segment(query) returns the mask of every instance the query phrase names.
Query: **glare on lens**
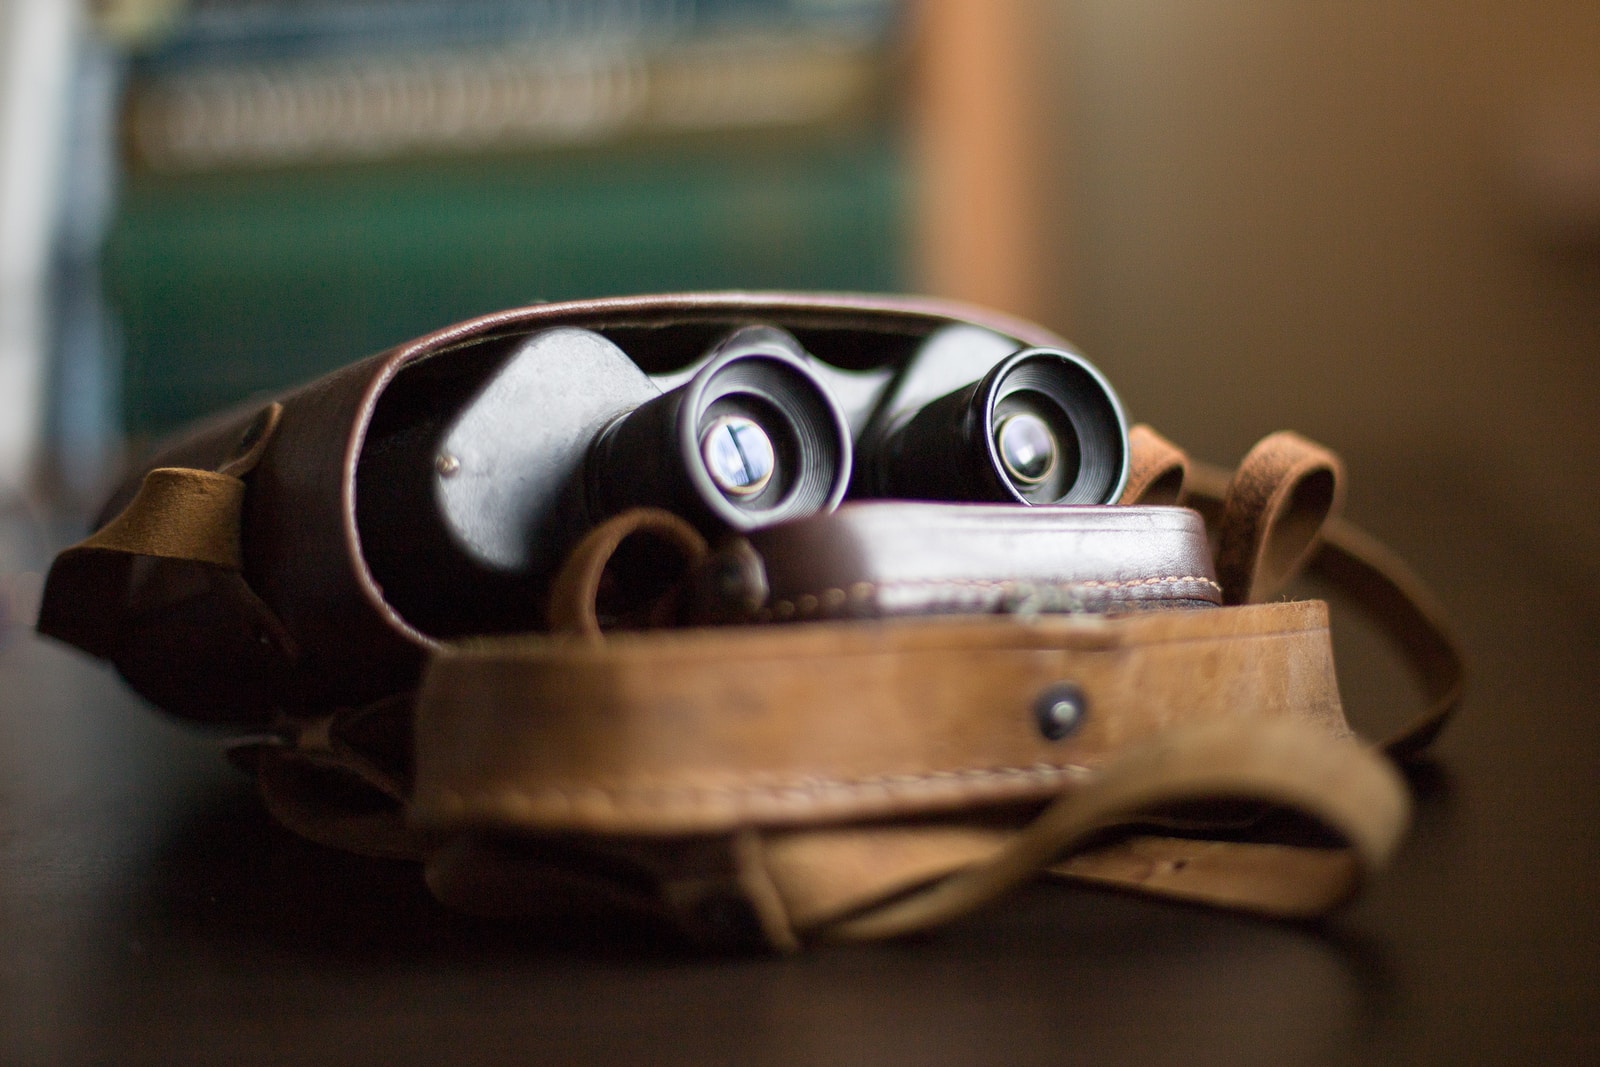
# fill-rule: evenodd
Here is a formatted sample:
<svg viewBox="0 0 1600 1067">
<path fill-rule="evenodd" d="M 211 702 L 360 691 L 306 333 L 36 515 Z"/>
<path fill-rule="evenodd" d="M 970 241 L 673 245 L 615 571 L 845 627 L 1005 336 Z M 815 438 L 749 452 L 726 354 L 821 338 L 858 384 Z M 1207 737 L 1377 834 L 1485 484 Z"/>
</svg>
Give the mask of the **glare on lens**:
<svg viewBox="0 0 1600 1067">
<path fill-rule="evenodd" d="M 775 454 L 771 440 L 759 424 L 745 416 L 731 415 L 718 418 L 703 433 L 701 445 L 703 458 L 712 480 L 723 493 L 735 496 L 751 496 L 760 492 L 771 480 L 775 467 Z"/>
<path fill-rule="evenodd" d="M 1056 463 L 1057 444 L 1054 436 L 1046 422 L 1037 415 L 1018 413 L 1005 418 L 995 430 L 997 449 L 1006 471 L 1015 481 L 1029 485 L 1037 484 L 1050 474 Z"/>
</svg>

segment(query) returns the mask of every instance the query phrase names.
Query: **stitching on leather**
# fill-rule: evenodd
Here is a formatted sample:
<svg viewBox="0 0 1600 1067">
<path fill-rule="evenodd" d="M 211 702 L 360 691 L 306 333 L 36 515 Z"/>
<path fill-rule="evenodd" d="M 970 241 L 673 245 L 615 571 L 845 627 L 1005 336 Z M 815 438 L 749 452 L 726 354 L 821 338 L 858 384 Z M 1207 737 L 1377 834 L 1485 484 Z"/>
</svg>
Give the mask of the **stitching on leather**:
<svg viewBox="0 0 1600 1067">
<path fill-rule="evenodd" d="M 1087 579 L 1062 583 L 1034 583 L 992 579 L 912 579 L 881 583 L 864 581 L 853 583 L 848 589 L 830 588 L 819 593 L 805 593 L 791 599 L 780 599 L 759 610 L 757 617 L 763 620 L 805 617 L 818 614 L 831 615 L 848 605 L 862 605 L 882 592 L 926 588 L 969 589 L 1007 594 L 1016 592 L 1067 591 L 1078 589 L 1127 589 L 1165 585 L 1200 584 L 1222 594 L 1221 586 L 1212 579 L 1197 575 L 1184 575 L 1122 580 Z"/>
<path fill-rule="evenodd" d="M 1083 765 L 1041 763 L 1026 767 L 1004 767 L 933 771 L 920 774 L 893 774 L 854 779 L 803 779 L 767 785 L 747 784 L 723 785 L 667 784 L 614 787 L 592 786 L 571 787 L 549 786 L 535 790 L 515 789 L 483 790 L 468 794 L 442 787 L 437 794 L 447 805 L 458 808 L 497 801 L 519 807 L 536 807 L 556 803 L 570 808 L 578 804 L 602 804 L 615 810 L 677 800 L 695 803 L 760 799 L 803 801 L 830 795 L 855 795 L 872 792 L 928 793 L 950 784 L 984 784 L 1002 782 L 1050 784 L 1087 774 L 1090 769 Z"/>
</svg>

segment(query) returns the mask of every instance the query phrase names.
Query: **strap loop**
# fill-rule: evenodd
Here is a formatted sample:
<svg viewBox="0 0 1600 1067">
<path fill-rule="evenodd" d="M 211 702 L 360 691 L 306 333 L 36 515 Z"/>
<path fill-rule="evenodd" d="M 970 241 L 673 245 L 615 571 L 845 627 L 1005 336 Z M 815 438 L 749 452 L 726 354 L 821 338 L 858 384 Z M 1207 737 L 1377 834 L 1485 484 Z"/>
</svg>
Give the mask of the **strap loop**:
<svg viewBox="0 0 1600 1067">
<path fill-rule="evenodd" d="M 404 824 L 403 815 L 407 783 L 338 735 L 341 720 L 370 712 L 370 708 L 346 709 L 314 720 L 286 723 L 283 734 L 272 744 L 255 743 L 251 752 L 236 751 L 235 756 L 252 764 L 264 806 L 281 824 L 308 840 L 370 857 L 421 860 L 426 856 L 426 840 Z M 409 695 L 378 702 L 373 708 L 397 707 L 409 714 Z"/>
<path fill-rule="evenodd" d="M 1145 424 L 1137 424 L 1129 430 L 1130 472 L 1123 494 L 1117 503 L 1125 505 L 1175 505 L 1181 497 L 1189 465 L 1186 453 Z"/>
<path fill-rule="evenodd" d="M 1352 895 L 1367 874 L 1383 866 L 1394 851 L 1409 818 L 1409 802 L 1403 781 L 1387 762 L 1356 745 L 1334 741 L 1303 724 L 1285 720 L 1269 722 L 1228 722 L 1175 730 L 1106 766 L 1090 784 L 1067 791 L 994 857 L 916 891 L 813 933 L 827 940 L 862 940 L 898 936 L 947 922 L 990 901 L 1068 855 L 1101 840 L 1106 831 L 1138 825 L 1176 803 L 1227 798 L 1258 801 L 1301 812 L 1338 834 L 1348 845 L 1347 861 L 1305 864 L 1291 850 L 1286 868 L 1259 845 L 1250 853 L 1258 868 L 1227 866 L 1218 877 L 1189 887 L 1189 898 L 1285 918 L 1321 913 Z"/>
<path fill-rule="evenodd" d="M 663 542 L 676 551 L 683 561 L 683 574 L 687 573 L 707 555 L 708 547 L 704 538 L 685 520 L 665 510 L 650 508 L 635 508 L 621 513 L 595 527 L 586 534 L 570 554 L 552 584 L 547 614 L 550 632 L 579 635 L 598 642 L 604 636 L 597 606 L 606 569 L 625 541 L 637 536 L 651 536 Z"/>
<path fill-rule="evenodd" d="M 1296 434 L 1280 431 L 1261 440 L 1245 457 L 1229 483 L 1224 497 L 1218 537 L 1216 568 L 1226 604 L 1258 603 L 1275 596 L 1303 565 L 1314 548 L 1324 523 L 1339 511 L 1343 496 L 1343 465 L 1333 453 Z"/>
<path fill-rule="evenodd" d="M 1401 761 L 1416 758 L 1433 740 L 1456 711 L 1464 692 L 1465 662 L 1447 614 L 1419 576 L 1407 564 L 1368 533 L 1332 514 L 1321 521 L 1305 554 L 1310 572 L 1324 577 L 1362 609 L 1401 650 L 1424 690 L 1425 709 L 1378 746 L 1391 757 Z M 1231 479 L 1227 471 L 1205 464 L 1193 464 L 1182 503 L 1202 512 L 1226 546 L 1232 536 L 1229 579 L 1219 552 L 1218 571 L 1226 590 L 1259 584 L 1247 563 L 1260 544 L 1240 526 L 1259 527 L 1261 523 L 1240 522 L 1247 497 L 1285 503 L 1307 474 L 1321 468 L 1326 459 L 1336 481 L 1343 477 L 1338 458 L 1299 436 L 1280 432 L 1258 444 Z M 1275 483 L 1280 491 L 1263 494 L 1234 489 L 1247 481 L 1258 486 Z M 1254 475 L 1244 476 L 1246 466 L 1254 467 Z M 1291 578 L 1296 568 L 1291 568 L 1281 579 Z"/>
<path fill-rule="evenodd" d="M 245 485 L 237 476 L 187 468 L 158 468 L 150 471 L 130 504 L 113 520 L 67 552 L 91 550 L 202 562 L 236 571 L 242 566 L 239 530 Z"/>
<path fill-rule="evenodd" d="M 1403 652 L 1428 702 L 1423 712 L 1379 745 L 1395 760 L 1414 759 L 1433 741 L 1458 708 L 1466 685 L 1464 658 L 1445 611 L 1422 580 L 1401 559 L 1370 535 L 1343 520 L 1333 520 L 1324 528 L 1322 544 L 1312 561 L 1312 568 L 1343 589 Z"/>
</svg>

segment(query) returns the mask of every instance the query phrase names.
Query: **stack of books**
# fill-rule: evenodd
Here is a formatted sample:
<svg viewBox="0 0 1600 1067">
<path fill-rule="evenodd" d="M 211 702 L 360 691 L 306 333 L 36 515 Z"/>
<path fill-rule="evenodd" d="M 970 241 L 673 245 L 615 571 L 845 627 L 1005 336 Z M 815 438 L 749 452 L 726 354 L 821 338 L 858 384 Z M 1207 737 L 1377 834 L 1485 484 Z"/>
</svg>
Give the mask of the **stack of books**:
<svg viewBox="0 0 1600 1067">
<path fill-rule="evenodd" d="M 910 189 L 902 129 L 901 5 L 881 0 L 190 0 L 130 60 L 120 123 L 125 165 L 119 209 L 107 243 L 104 272 L 123 336 L 122 417 L 131 436 L 145 439 L 206 411 L 284 386 L 464 317 L 539 300 L 718 287 L 892 290 L 907 285 Z"/>
</svg>

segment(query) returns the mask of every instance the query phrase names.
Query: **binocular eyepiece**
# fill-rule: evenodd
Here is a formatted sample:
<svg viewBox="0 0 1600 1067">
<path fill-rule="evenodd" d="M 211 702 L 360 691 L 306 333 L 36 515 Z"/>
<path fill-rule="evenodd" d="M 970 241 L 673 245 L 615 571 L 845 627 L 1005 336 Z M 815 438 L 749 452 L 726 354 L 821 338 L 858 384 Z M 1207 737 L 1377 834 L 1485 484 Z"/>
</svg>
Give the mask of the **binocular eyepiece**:
<svg viewBox="0 0 1600 1067">
<path fill-rule="evenodd" d="M 874 447 L 871 472 L 873 495 L 919 499 L 1014 502 L 1033 505 L 1110 503 L 1117 499 L 1127 478 L 1126 422 L 1112 390 L 1095 369 L 1075 354 L 1062 350 L 1037 348 L 1018 351 L 1001 360 L 976 382 L 954 390 L 890 422 Z"/>
<path fill-rule="evenodd" d="M 685 383 L 621 417 L 600 434 L 587 462 L 589 499 L 595 511 L 608 515 L 634 505 L 657 505 L 683 514 L 703 525 L 746 530 L 834 508 L 844 496 L 851 472 L 852 441 L 844 416 L 801 354 L 764 335 L 722 347 Z"/>
</svg>

